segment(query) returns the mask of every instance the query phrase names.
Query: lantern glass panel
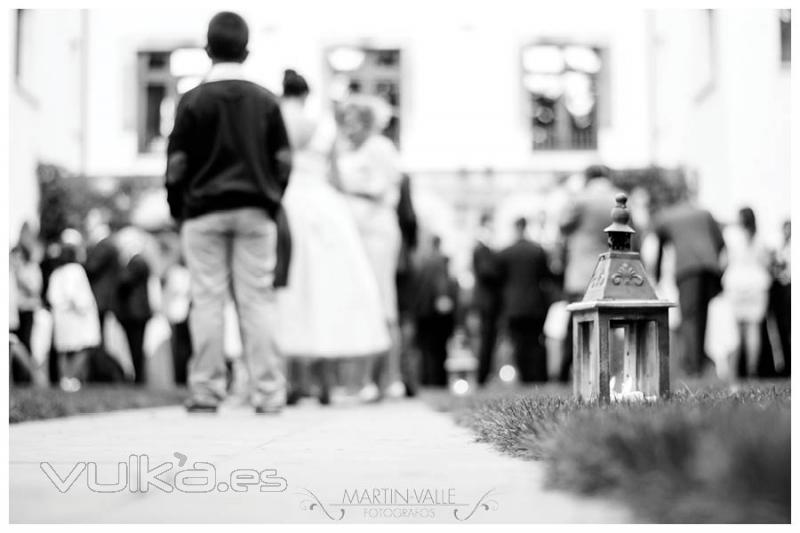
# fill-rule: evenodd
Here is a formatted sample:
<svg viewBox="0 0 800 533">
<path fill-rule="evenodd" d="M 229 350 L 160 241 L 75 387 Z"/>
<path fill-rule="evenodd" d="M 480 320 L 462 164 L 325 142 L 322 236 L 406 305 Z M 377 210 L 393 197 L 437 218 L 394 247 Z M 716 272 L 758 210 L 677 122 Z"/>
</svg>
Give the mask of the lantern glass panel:
<svg viewBox="0 0 800 533">
<path fill-rule="evenodd" d="M 623 399 L 645 399 L 659 394 L 658 371 L 658 339 L 657 323 L 652 320 L 627 320 L 623 321 L 611 321 L 609 345 L 611 349 L 609 361 L 610 371 L 610 393 Z M 641 396 L 641 398 L 636 398 L 632 396 Z"/>
</svg>

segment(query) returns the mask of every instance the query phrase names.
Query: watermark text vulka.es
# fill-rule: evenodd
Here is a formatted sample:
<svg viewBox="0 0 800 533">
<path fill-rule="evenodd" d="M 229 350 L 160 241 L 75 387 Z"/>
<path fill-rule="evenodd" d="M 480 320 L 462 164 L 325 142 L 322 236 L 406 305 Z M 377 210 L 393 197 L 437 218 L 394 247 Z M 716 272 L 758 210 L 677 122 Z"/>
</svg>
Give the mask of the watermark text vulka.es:
<svg viewBox="0 0 800 533">
<path fill-rule="evenodd" d="M 243 468 L 235 469 L 226 475 L 219 473 L 213 463 L 203 462 L 194 462 L 189 466 L 185 455 L 177 452 L 173 455 L 178 461 L 166 461 L 155 464 L 147 454 L 130 454 L 126 461 L 121 461 L 115 464 L 101 464 L 91 461 L 84 461 L 57 468 L 49 462 L 40 462 L 40 468 L 45 476 L 59 492 L 66 493 L 76 485 L 84 484 L 90 491 L 100 493 L 113 493 L 125 491 L 144 493 L 154 489 L 168 493 L 175 491 L 186 493 L 206 493 L 214 491 L 225 492 L 246 492 L 250 490 L 257 490 L 261 492 L 284 492 L 287 487 L 287 480 L 278 475 L 278 470 L 269 468 L 263 469 Z"/>
</svg>

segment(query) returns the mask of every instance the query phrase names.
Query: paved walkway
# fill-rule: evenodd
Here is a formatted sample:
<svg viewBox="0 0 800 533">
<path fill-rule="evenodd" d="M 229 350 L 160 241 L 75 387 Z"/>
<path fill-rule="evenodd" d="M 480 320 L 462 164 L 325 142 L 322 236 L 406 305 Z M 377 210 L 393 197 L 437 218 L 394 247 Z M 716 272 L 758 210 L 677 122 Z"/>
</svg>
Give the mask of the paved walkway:
<svg viewBox="0 0 800 533">
<path fill-rule="evenodd" d="M 448 415 L 435 412 L 419 401 L 401 401 L 369 406 L 336 406 L 326 409 L 305 403 L 276 417 L 257 416 L 243 407 L 227 407 L 216 415 L 189 415 L 178 407 L 136 410 L 12 425 L 10 429 L 10 518 L 12 522 L 328 522 L 339 519 L 343 522 L 542 522 L 617 522 L 630 520 L 629 512 L 608 501 L 580 498 L 568 493 L 543 490 L 543 466 L 500 455 L 487 445 L 476 443 L 468 430 L 455 426 Z M 148 492 L 131 491 L 125 465 L 120 476 L 117 469 L 132 455 L 147 454 L 151 471 L 166 461 L 170 470 L 158 476 L 168 485 L 189 490 L 193 481 L 200 491 L 211 485 L 220 488 L 207 493 L 166 492 L 151 486 Z M 62 493 L 46 477 L 41 462 L 52 466 L 51 476 L 57 482 L 73 472 L 74 484 Z M 109 485 L 122 479 L 119 493 L 90 491 L 87 478 Z M 215 473 L 202 465 L 194 480 L 176 472 L 191 468 L 195 462 L 212 463 Z M 255 485 L 259 475 L 269 483 L 282 492 L 262 492 Z M 239 471 L 233 479 L 244 492 L 229 490 L 232 471 L 252 468 L 262 475 Z M 271 478 L 267 469 L 278 470 Z"/>
</svg>

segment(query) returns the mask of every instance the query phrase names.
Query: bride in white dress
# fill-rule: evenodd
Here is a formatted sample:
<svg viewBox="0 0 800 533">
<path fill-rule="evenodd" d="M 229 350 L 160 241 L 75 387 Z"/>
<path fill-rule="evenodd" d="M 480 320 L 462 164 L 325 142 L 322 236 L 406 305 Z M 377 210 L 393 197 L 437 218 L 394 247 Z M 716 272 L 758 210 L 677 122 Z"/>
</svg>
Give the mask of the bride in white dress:
<svg viewBox="0 0 800 533">
<path fill-rule="evenodd" d="M 278 315 L 277 342 L 281 351 L 290 360 L 316 360 L 321 403 L 328 403 L 333 367 L 322 363 L 333 359 L 372 356 L 387 351 L 391 342 L 383 311 L 381 296 L 353 216 L 345 200 L 329 182 L 333 168 L 332 157 L 336 129 L 334 120 L 313 120 L 306 111 L 305 104 L 308 88 L 304 79 L 292 71 L 287 71 L 284 78 L 283 116 L 293 149 L 293 169 L 283 201 L 292 237 L 292 254 L 287 287 L 278 293 Z"/>
</svg>

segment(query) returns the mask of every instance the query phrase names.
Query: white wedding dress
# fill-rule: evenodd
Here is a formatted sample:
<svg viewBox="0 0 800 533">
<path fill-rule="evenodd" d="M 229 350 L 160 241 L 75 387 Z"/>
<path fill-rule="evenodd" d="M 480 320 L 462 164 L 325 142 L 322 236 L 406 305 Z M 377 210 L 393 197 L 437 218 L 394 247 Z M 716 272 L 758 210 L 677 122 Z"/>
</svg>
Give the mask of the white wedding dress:
<svg viewBox="0 0 800 533">
<path fill-rule="evenodd" d="M 330 154 L 335 140 L 336 130 L 333 121 L 315 121 L 306 116 L 301 102 L 289 99 L 282 104 L 282 111 L 293 149 L 293 168 L 283 201 L 292 237 L 292 253 L 287 288 L 278 291 L 276 340 L 282 353 L 289 357 L 335 358 L 376 355 L 389 349 L 390 339 L 383 311 L 380 293 L 353 216 L 344 198 L 329 184 Z"/>
</svg>

